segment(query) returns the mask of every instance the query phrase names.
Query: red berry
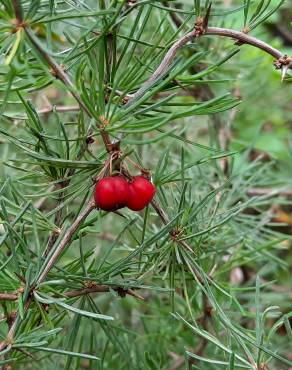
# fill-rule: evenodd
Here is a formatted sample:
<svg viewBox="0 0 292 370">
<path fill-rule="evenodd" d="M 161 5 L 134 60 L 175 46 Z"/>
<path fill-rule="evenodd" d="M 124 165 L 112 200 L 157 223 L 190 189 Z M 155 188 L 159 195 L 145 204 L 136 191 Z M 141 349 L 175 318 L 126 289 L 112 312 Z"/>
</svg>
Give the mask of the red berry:
<svg viewBox="0 0 292 370">
<path fill-rule="evenodd" d="M 139 211 L 146 207 L 151 201 L 154 195 L 156 190 L 154 185 L 148 180 L 145 178 L 141 176 L 136 176 L 131 183 L 129 183 L 130 196 L 127 203 L 127 207 L 132 210 L 135 211 Z"/>
<path fill-rule="evenodd" d="M 114 176 L 112 177 L 106 177 L 102 179 L 97 183 L 95 187 L 95 191 L 94 195 L 96 206 L 103 210 L 108 211 L 114 211 L 125 206 L 127 203 L 130 195 L 129 186 L 128 182 L 121 176 Z"/>
</svg>

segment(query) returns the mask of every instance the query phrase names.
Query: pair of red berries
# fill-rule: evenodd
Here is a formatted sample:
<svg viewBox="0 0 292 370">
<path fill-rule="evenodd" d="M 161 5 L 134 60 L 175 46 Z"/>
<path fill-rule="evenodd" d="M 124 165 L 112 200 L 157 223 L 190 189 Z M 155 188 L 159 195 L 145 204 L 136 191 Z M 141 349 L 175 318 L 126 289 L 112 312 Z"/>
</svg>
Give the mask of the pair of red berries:
<svg viewBox="0 0 292 370">
<path fill-rule="evenodd" d="M 121 208 L 126 207 L 134 211 L 139 211 L 146 207 L 151 202 L 156 190 L 154 185 L 148 180 L 142 176 L 135 176 L 130 183 L 122 176 L 118 175 L 118 176 L 105 177 L 98 182 L 95 187 L 95 191 L 94 195 L 96 206 L 105 211 L 114 211 Z"/>
</svg>

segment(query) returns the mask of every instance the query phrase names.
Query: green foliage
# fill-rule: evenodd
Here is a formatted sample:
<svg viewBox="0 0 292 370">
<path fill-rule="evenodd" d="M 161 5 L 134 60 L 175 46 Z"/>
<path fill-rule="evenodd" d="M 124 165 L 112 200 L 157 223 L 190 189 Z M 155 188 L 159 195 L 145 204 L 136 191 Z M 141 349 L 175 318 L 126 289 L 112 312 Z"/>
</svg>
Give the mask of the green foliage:
<svg viewBox="0 0 292 370">
<path fill-rule="evenodd" d="M 11 365 L 13 369 L 168 369 L 180 368 L 207 369 L 289 369 L 292 365 L 288 353 L 291 336 L 291 295 L 288 269 L 291 258 L 288 249 L 291 243 L 291 199 L 285 195 L 292 188 L 287 169 L 291 172 L 291 77 L 282 83 L 279 73 L 273 70 L 271 57 L 252 47 L 236 45 L 228 40 L 205 37 L 193 39 L 176 53 L 176 57 L 141 96 L 132 96 L 157 69 L 170 47 L 193 28 L 195 16 L 204 16 L 211 2 L 197 0 L 193 2 L 136 1 L 44 0 L 19 1 L 2 0 L 0 7 L 0 95 L 1 109 L 0 147 L 1 153 L 0 222 L 0 366 Z M 102 172 L 109 161 L 104 134 L 114 142 L 121 140 L 121 157 L 112 164 L 121 163 L 133 174 L 139 174 L 138 166 L 150 169 L 157 191 L 154 203 L 138 214 L 122 208 L 118 214 L 92 210 L 79 222 L 83 210 L 90 204 L 96 176 Z M 212 3 L 209 25 L 254 30 L 261 36 L 267 19 L 275 14 L 284 1 L 262 0 L 258 1 L 234 1 L 230 7 L 217 2 Z M 281 48 L 281 41 L 265 36 L 276 47 Z"/>
</svg>

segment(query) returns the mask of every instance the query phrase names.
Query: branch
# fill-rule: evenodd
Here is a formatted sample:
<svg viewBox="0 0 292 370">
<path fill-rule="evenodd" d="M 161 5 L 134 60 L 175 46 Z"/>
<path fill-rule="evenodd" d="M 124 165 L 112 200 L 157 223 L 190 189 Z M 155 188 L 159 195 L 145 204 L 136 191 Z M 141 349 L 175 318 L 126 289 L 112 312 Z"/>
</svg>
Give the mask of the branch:
<svg viewBox="0 0 292 370">
<path fill-rule="evenodd" d="M 203 35 L 212 35 L 221 36 L 225 37 L 232 38 L 240 42 L 240 44 L 248 44 L 260 49 L 264 51 L 272 56 L 277 60 L 284 57 L 284 55 L 282 52 L 268 44 L 258 39 L 243 32 L 225 28 L 213 27 L 208 27 Z"/>
<path fill-rule="evenodd" d="M 27 27 L 24 27 L 26 34 L 30 41 L 46 61 L 51 68 L 53 73 L 58 79 L 62 81 L 65 86 L 67 86 L 73 96 L 88 115 L 93 118 L 91 113 L 86 106 L 79 95 L 75 90 L 74 86 L 69 77 L 61 66 L 57 64 L 55 60 L 50 56 L 42 46 L 39 41 L 35 36 L 32 30 Z M 108 134 L 103 128 L 103 123 L 102 122 L 98 124 L 99 131 L 107 151 L 111 152 L 113 148 L 110 138 Z M 44 253 L 45 257 L 49 252 L 57 239 L 57 235 L 53 233 L 50 236 Z M 62 213 L 62 209 L 59 209 L 55 217 L 54 221 L 57 227 L 59 227 L 61 223 Z M 88 146 L 87 141 L 81 147 L 77 159 L 78 160 L 82 157 Z M 58 204 L 62 203 L 64 193 L 60 193 L 58 199 Z M 72 176 L 76 169 L 71 169 L 68 174 L 68 177 Z"/>
<path fill-rule="evenodd" d="M 263 188 L 250 188 L 245 192 L 250 196 L 272 196 L 279 195 L 285 197 L 292 197 L 292 189 L 281 189 Z"/>
<path fill-rule="evenodd" d="M 151 76 L 148 78 L 131 98 L 129 98 L 127 104 L 125 104 L 125 108 L 129 106 L 135 101 L 141 97 L 157 80 L 160 76 L 166 73 L 171 63 L 175 57 L 178 51 L 189 41 L 195 36 L 195 31 L 192 31 L 184 36 L 173 44 L 173 45 L 166 54 L 161 63 Z"/>
<path fill-rule="evenodd" d="M 193 38 L 201 37 L 205 35 L 209 36 L 216 35 L 231 38 L 237 40 L 240 44 L 249 44 L 262 50 L 276 58 L 276 68 L 281 68 L 292 69 L 292 58 L 287 57 L 282 52 L 268 44 L 254 37 L 250 36 L 243 32 L 225 28 L 211 27 L 207 27 L 206 30 L 202 30 L 199 33 L 197 28 L 190 32 L 174 43 L 167 53 L 158 67 L 154 72 L 142 85 L 132 97 L 130 98 L 125 106 L 129 106 L 143 95 L 157 80 L 161 76 L 166 73 L 177 52 Z"/>
<path fill-rule="evenodd" d="M 218 141 L 220 148 L 226 151 L 230 138 L 230 129 L 228 123 L 222 120 L 220 114 L 214 112 L 209 118 L 214 124 L 214 129 L 216 130 L 218 137 Z M 212 89 L 209 84 L 205 83 L 207 84 L 189 86 L 184 88 L 195 100 L 199 99 L 208 100 L 213 99 L 215 96 Z M 182 25 L 183 25 L 183 21 L 175 12 L 171 11 L 169 14 L 173 22 L 179 30 Z M 222 171 L 226 176 L 228 174 L 229 158 L 225 157 L 220 159 L 220 164 Z M 195 74 L 201 71 L 201 68 L 190 66 L 189 70 L 191 74 Z M 229 121 L 232 122 L 232 116 L 234 116 L 237 108 L 233 108 L 230 113 L 229 117 Z M 207 13 L 204 19 L 206 19 L 205 24 L 208 23 L 208 18 L 210 14 L 211 4 L 208 9 Z M 189 50 L 187 57 L 191 55 L 192 50 Z M 167 2 L 162 3 L 166 6 L 168 6 Z"/>
<path fill-rule="evenodd" d="M 23 14 L 21 5 L 19 1 L 17 0 L 12 0 L 12 4 L 14 9 L 14 14 L 15 12 L 16 19 L 19 24 L 22 23 L 23 19 Z"/>
<path fill-rule="evenodd" d="M 44 280 L 58 259 L 60 255 L 68 244 L 69 244 L 73 235 L 81 224 L 91 212 L 95 207 L 95 203 L 93 199 L 92 199 L 83 210 L 72 224 L 71 226 L 66 232 L 61 241 L 56 249 L 50 257 L 50 259 L 42 272 L 38 278 L 35 285 L 39 284 L 44 281 Z"/>
<path fill-rule="evenodd" d="M 122 298 L 126 295 L 130 295 L 138 299 L 143 300 L 144 300 L 144 298 L 136 293 L 135 293 L 133 289 L 128 288 L 124 289 L 123 287 L 117 286 L 98 285 L 94 285 L 94 286 L 82 289 L 69 291 L 69 292 L 64 293 L 65 296 L 69 298 L 76 297 L 92 293 L 107 292 L 111 290 L 113 290 L 117 292 Z"/>
<path fill-rule="evenodd" d="M 76 112 L 80 111 L 80 107 L 79 105 L 65 106 L 51 106 L 51 105 L 37 110 L 36 111 L 38 115 L 43 115 L 52 113 L 54 111 L 62 113 L 65 112 Z M 9 115 L 5 116 L 9 119 L 14 120 L 27 120 L 27 116 L 7 116 Z"/>
<path fill-rule="evenodd" d="M 73 112 L 78 111 L 80 110 L 80 106 L 76 105 L 71 105 L 73 106 L 51 106 L 44 108 L 41 109 L 36 112 L 39 114 L 46 114 L 51 113 L 55 110 L 57 112 Z"/>
<path fill-rule="evenodd" d="M 34 289 L 34 287 L 42 282 L 46 277 L 54 265 L 65 248 L 70 242 L 74 234 L 78 228 L 85 219 L 91 212 L 95 207 L 95 203 L 93 199 L 92 199 L 72 224 L 70 228 L 66 232 L 63 237 L 58 246 L 48 261 L 43 270 L 37 279 L 36 284 L 30 289 Z M 11 326 L 7 335 L 7 339 L 8 341 L 4 341 L 0 342 L 0 352 L 7 346 L 7 343 L 13 339 L 15 332 L 17 328 L 18 314 L 13 321 Z M 24 306 L 24 311 L 27 311 L 29 307 L 32 300 L 31 296 L 28 296 Z M 3 293 L 2 297 L 7 299 L 14 300 L 15 297 L 10 294 L 8 295 Z"/>
<path fill-rule="evenodd" d="M 0 293 L 0 301 L 14 301 L 18 299 L 18 295 L 17 294 L 7 293 Z"/>
<path fill-rule="evenodd" d="M 137 294 L 134 290 L 139 288 L 133 287 L 135 288 L 126 288 L 119 286 L 97 285 L 94 284 L 93 286 L 84 288 L 65 292 L 64 295 L 65 297 L 70 298 L 77 297 L 93 293 L 102 293 L 109 292 L 113 290 L 117 292 L 119 296 L 123 297 L 127 295 L 130 295 L 140 300 L 145 300 L 142 296 Z M 12 293 L 0 293 L 0 301 L 15 301 L 19 298 L 18 294 Z"/>
<path fill-rule="evenodd" d="M 182 19 L 179 16 L 175 11 L 170 11 L 169 14 L 173 22 L 176 26 L 178 28 L 180 28 L 183 23 Z M 162 4 L 167 7 L 168 7 L 168 2 L 164 0 Z M 174 6 L 176 8 L 178 8 L 178 5 L 177 7 L 175 3 Z"/>
<path fill-rule="evenodd" d="M 73 235 L 81 224 L 90 213 L 95 207 L 95 203 L 94 200 L 91 200 L 66 232 L 58 246 L 48 261 L 48 262 L 32 287 L 31 290 L 33 290 L 35 286 L 41 283 L 46 277 L 54 265 L 65 248 L 70 242 Z M 7 347 L 8 342 L 12 340 L 15 334 L 17 327 L 17 323 L 20 315 L 16 315 L 15 319 L 14 319 L 7 335 L 7 340 L 0 342 L 0 351 Z M 29 295 L 25 303 L 24 307 L 24 311 L 28 310 L 32 300 L 32 296 Z"/>
<path fill-rule="evenodd" d="M 70 79 L 61 66 L 57 64 L 53 58 L 44 50 L 42 46 L 38 40 L 35 36 L 32 30 L 25 26 L 25 32 L 30 41 L 33 45 L 47 62 L 50 67 L 51 67 L 53 75 L 54 75 L 63 82 L 64 85 L 68 87 L 72 95 L 83 109 L 88 115 L 90 117 L 94 118 L 86 106 L 77 92 L 75 91 L 74 86 Z M 111 150 L 111 142 L 110 138 L 108 134 L 102 127 L 103 126 L 99 124 L 98 126 L 104 143 L 108 152 Z"/>
</svg>

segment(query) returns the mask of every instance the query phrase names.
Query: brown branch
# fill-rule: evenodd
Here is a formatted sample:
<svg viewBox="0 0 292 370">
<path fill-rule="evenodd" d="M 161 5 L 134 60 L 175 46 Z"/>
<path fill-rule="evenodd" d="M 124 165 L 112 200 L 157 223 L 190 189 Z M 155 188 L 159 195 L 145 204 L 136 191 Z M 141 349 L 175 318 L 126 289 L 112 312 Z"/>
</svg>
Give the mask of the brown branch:
<svg viewBox="0 0 292 370">
<path fill-rule="evenodd" d="M 38 115 L 43 115 L 52 113 L 54 111 L 62 113 L 65 112 L 71 112 L 80 111 L 80 106 L 78 105 L 74 105 L 70 106 L 49 106 L 39 109 L 36 111 Z M 27 116 L 7 116 L 7 118 L 14 120 L 26 120 L 27 118 Z"/>
<path fill-rule="evenodd" d="M 26 27 L 25 32 L 30 41 L 46 61 L 51 68 L 54 75 L 63 82 L 64 85 L 68 87 L 72 95 L 83 109 L 88 115 L 90 117 L 92 117 L 92 114 L 84 103 L 79 95 L 75 90 L 74 86 L 70 79 L 62 67 L 56 63 L 56 62 L 43 48 L 34 34 L 32 30 Z M 111 151 L 111 141 L 109 136 L 107 132 L 103 128 L 103 123 L 101 119 L 98 126 L 100 131 L 101 136 L 107 150 L 107 151 Z"/>
<path fill-rule="evenodd" d="M 169 223 L 170 221 L 166 213 L 160 206 L 157 200 L 154 198 L 151 202 L 152 207 L 153 207 L 158 215 L 161 219 L 162 221 L 165 225 Z"/>
<path fill-rule="evenodd" d="M 144 300 L 144 296 L 143 298 L 140 294 L 139 296 L 135 291 L 137 289 L 136 287 L 132 288 L 124 288 L 120 286 L 98 285 L 93 284 L 95 285 L 81 289 L 78 289 L 70 291 L 65 292 L 63 295 L 68 298 L 78 297 L 81 296 L 94 293 L 103 293 L 110 292 L 111 290 L 115 291 L 122 297 L 127 296 L 125 295 L 130 295 L 140 300 Z M 15 301 L 19 298 L 18 294 L 12 293 L 0 293 L 0 301 Z"/>
<path fill-rule="evenodd" d="M 39 360 L 38 359 L 28 351 L 24 349 L 20 348 L 14 348 L 15 350 L 20 352 L 31 358 L 35 361 Z M 10 369 L 12 370 L 12 368 Z"/>
<path fill-rule="evenodd" d="M 23 19 L 23 14 L 21 5 L 19 1 L 17 0 L 12 0 L 12 2 L 16 19 L 19 24 L 22 23 Z"/>
<path fill-rule="evenodd" d="M 66 247 L 70 242 L 73 235 L 81 224 L 91 212 L 95 207 L 95 203 L 93 199 L 92 199 L 83 210 L 72 224 L 71 226 L 66 232 L 58 246 L 50 258 L 50 259 L 42 272 L 38 278 L 36 282 L 36 285 L 42 282 L 43 282 L 47 275 L 58 259 L 60 255 Z"/>
<path fill-rule="evenodd" d="M 227 123 L 222 120 L 220 114 L 215 113 L 209 117 L 214 122 L 214 128 L 218 134 L 218 141 L 221 149 L 226 150 L 230 139 L 230 130 Z M 199 98 L 203 100 L 209 100 L 216 97 L 208 83 L 203 85 L 198 87 L 194 85 L 193 86 L 183 87 L 187 92 L 197 100 Z M 223 173 L 227 175 L 229 166 L 229 162 L 228 157 L 225 157 L 220 160 L 220 164 Z M 177 28 L 181 27 L 183 23 L 181 19 L 177 16 L 175 12 L 170 12 L 170 16 L 173 22 Z M 190 73 L 193 74 L 200 72 L 200 68 L 192 66 L 190 68 Z M 205 24 L 207 24 L 211 8 L 211 3 L 205 17 Z M 233 121 L 231 115 L 235 115 L 236 108 L 233 108 L 230 115 L 229 121 Z M 167 1 L 163 4 L 167 6 Z M 191 53 L 188 54 L 191 55 Z"/>
<path fill-rule="evenodd" d="M 176 360 L 174 362 L 167 370 L 177 370 L 181 369 L 185 362 L 185 360 L 183 356 L 180 356 L 176 355 Z M 170 354 L 173 356 L 174 358 L 174 354 Z"/>
<path fill-rule="evenodd" d="M 260 49 L 264 51 L 272 56 L 276 59 L 281 59 L 284 55 L 282 52 L 261 40 L 247 34 L 243 32 L 225 28 L 213 27 L 208 27 L 205 32 L 204 35 L 211 35 L 231 38 L 236 40 L 240 42 L 242 44 L 248 44 Z"/>
<path fill-rule="evenodd" d="M 55 251 L 52 255 L 50 259 L 38 278 L 35 284 L 31 289 L 34 289 L 34 287 L 44 281 L 44 280 L 57 261 L 63 251 L 70 242 L 72 237 L 78 228 L 85 219 L 95 207 L 95 203 L 92 199 L 72 224 L 70 228 L 66 232 L 63 237 Z M 18 317 L 20 316 L 16 315 L 15 319 L 14 319 L 7 335 L 7 340 L 0 342 L 0 352 L 6 347 L 8 342 L 12 341 L 17 327 Z M 29 307 L 33 296 L 29 295 L 25 303 L 24 307 L 24 311 L 27 311 Z"/>
<path fill-rule="evenodd" d="M 180 39 L 176 41 L 168 51 L 160 64 L 153 74 L 148 78 L 131 98 L 130 98 L 125 106 L 129 106 L 143 95 L 157 80 L 160 77 L 167 72 L 170 65 L 179 50 L 191 40 L 192 38 L 201 37 L 205 35 L 210 36 L 221 36 L 231 38 L 240 42 L 240 44 L 249 44 L 262 50 L 274 57 L 279 63 L 278 68 L 282 68 L 285 64 L 287 68 L 292 68 L 292 59 L 285 56 L 282 52 L 268 44 L 258 39 L 243 32 L 225 28 L 213 27 L 209 27 L 205 30 L 201 30 L 199 33 L 197 28 L 185 35 Z"/>
<path fill-rule="evenodd" d="M 77 100 L 79 104 L 90 117 L 91 115 L 85 104 L 84 104 L 82 100 L 79 96 L 74 90 L 74 86 L 64 70 L 60 65 L 56 63 L 54 59 L 50 57 L 50 55 L 44 50 L 42 46 L 38 40 L 35 36 L 33 32 L 30 28 L 26 27 L 25 32 L 27 36 L 31 43 L 39 53 L 46 61 L 49 66 L 50 66 L 52 74 L 63 82 L 63 84 L 69 88 L 71 93 L 76 100 Z"/>
<path fill-rule="evenodd" d="M 17 328 L 17 324 L 19 317 L 18 313 L 17 315 L 16 313 L 15 316 L 11 322 L 9 326 L 9 330 L 7 335 L 7 339 L 0 342 L 0 352 L 6 348 L 11 348 L 11 344 L 13 340 L 14 335 Z M 30 295 L 24 305 L 24 311 L 27 311 L 31 302 L 32 299 Z"/>
<path fill-rule="evenodd" d="M 91 293 L 108 292 L 110 291 L 110 287 L 105 285 L 95 285 L 95 286 L 82 289 L 75 290 L 69 291 L 64 293 L 65 296 L 69 298 L 76 297 L 89 294 Z M 111 289 L 115 290 L 114 287 Z"/>
<path fill-rule="evenodd" d="M 292 197 L 292 189 L 281 189 L 263 188 L 250 188 L 245 192 L 250 196 L 272 196 L 279 195 L 285 197 Z"/>
<path fill-rule="evenodd" d="M 180 28 L 182 24 L 183 23 L 181 18 L 180 18 L 176 12 L 172 11 L 170 12 L 169 13 L 169 14 L 173 22 L 176 26 L 178 28 Z M 167 7 L 168 5 L 167 1 L 164 1 L 162 4 Z M 178 5 L 174 4 L 175 7 L 178 7 L 176 6 Z"/>
<path fill-rule="evenodd" d="M 78 111 L 80 110 L 80 106 L 76 105 L 71 105 L 73 106 L 51 106 L 40 109 L 36 112 L 39 114 L 46 114 L 51 113 L 54 111 L 62 113 L 63 112 L 73 112 Z"/>
<path fill-rule="evenodd" d="M 162 61 L 158 67 L 154 72 L 142 85 L 132 96 L 133 97 L 129 98 L 127 104 L 124 106 L 127 107 L 131 105 L 131 104 L 142 96 L 156 81 L 160 76 L 166 73 L 171 63 L 175 57 L 178 51 L 190 40 L 195 37 L 195 30 L 183 36 L 181 39 L 176 41 L 168 51 Z"/>
<path fill-rule="evenodd" d="M 18 295 L 17 294 L 7 293 L 0 293 L 0 301 L 14 301 L 18 299 Z"/>
<path fill-rule="evenodd" d="M 52 74 L 62 81 L 65 86 L 67 86 L 73 96 L 86 113 L 92 118 L 92 114 L 84 103 L 79 95 L 75 90 L 74 86 L 70 79 L 62 67 L 56 63 L 56 62 L 43 48 L 34 34 L 32 30 L 27 27 L 25 27 L 26 34 L 30 41 L 36 49 L 42 56 L 46 61 L 52 70 Z M 108 134 L 103 127 L 103 122 L 100 120 L 98 127 L 103 141 L 107 151 L 111 152 L 113 148 L 110 138 Z M 58 236 L 54 233 L 52 233 L 49 238 L 44 254 L 46 256 L 52 248 Z M 61 224 L 62 214 L 63 210 L 59 209 L 56 214 L 54 222 L 58 228 Z M 88 146 L 87 141 L 82 146 L 76 159 L 78 160 L 82 157 Z M 59 205 L 62 201 L 64 196 L 64 192 L 59 194 L 58 201 Z M 76 169 L 71 169 L 68 174 L 68 177 L 72 176 Z M 68 182 L 64 182 L 63 187 L 67 186 Z"/>
<path fill-rule="evenodd" d="M 95 286 L 85 288 L 83 289 L 74 290 L 67 292 L 64 293 L 65 296 L 69 298 L 76 297 L 88 294 L 95 293 L 104 292 L 108 292 L 112 290 L 116 291 L 122 298 L 126 295 L 130 295 L 138 299 L 143 300 L 144 300 L 144 298 L 136 293 L 135 293 L 133 289 L 128 288 L 124 289 L 123 287 L 117 286 L 97 285 L 93 285 Z"/>
</svg>

